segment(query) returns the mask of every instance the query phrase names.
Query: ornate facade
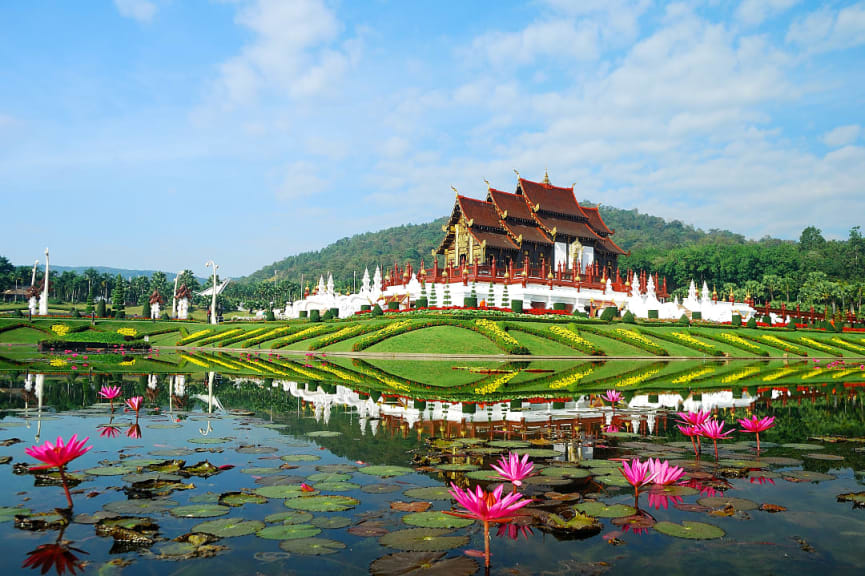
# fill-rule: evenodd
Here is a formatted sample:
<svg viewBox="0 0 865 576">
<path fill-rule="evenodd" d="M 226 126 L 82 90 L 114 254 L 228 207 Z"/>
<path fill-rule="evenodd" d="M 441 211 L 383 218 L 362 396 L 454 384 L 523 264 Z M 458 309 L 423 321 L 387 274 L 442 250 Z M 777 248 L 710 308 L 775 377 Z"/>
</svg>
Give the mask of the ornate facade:
<svg viewBox="0 0 865 576">
<path fill-rule="evenodd" d="M 445 255 L 445 264 L 457 267 L 466 264 L 494 264 L 501 269 L 513 262 L 520 264 L 528 260 L 531 267 L 544 267 L 549 270 L 569 270 L 578 269 L 581 273 L 595 264 L 602 270 L 616 270 L 618 256 L 626 253 L 611 238 L 614 232 L 606 226 L 597 208 L 582 206 L 575 199 L 573 186 L 569 188 L 553 186 L 546 174 L 543 182 L 535 182 L 519 177 L 515 193 L 501 191 L 488 186 L 487 199 L 479 200 L 457 194 L 451 217 L 443 229 L 445 236 L 435 254 Z"/>
</svg>

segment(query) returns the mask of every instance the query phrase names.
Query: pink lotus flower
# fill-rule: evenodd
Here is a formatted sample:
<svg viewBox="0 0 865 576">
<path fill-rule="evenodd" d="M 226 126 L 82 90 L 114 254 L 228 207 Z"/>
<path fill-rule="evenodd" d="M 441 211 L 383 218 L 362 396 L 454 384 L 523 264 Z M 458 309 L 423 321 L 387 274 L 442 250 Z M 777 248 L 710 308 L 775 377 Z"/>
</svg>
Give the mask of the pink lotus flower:
<svg viewBox="0 0 865 576">
<path fill-rule="evenodd" d="M 50 469 L 56 467 L 59 472 L 70 510 L 73 505 L 66 480 L 65 467 L 68 463 L 91 450 L 93 446 L 85 446 L 90 437 L 77 441 L 77 434 L 73 434 L 66 445 L 61 437 L 57 438 L 56 445 L 47 440 L 42 446 L 34 446 L 24 450 L 27 454 L 45 463 L 45 465 L 30 467 L 30 470 Z"/>
<path fill-rule="evenodd" d="M 654 485 L 668 485 L 677 481 L 685 472 L 683 468 L 672 465 L 667 461 L 662 461 L 659 459 L 648 459 L 649 470 L 653 478 Z"/>
<path fill-rule="evenodd" d="M 726 439 L 735 430 L 731 429 L 724 432 L 724 426 L 725 422 L 723 420 L 719 422 L 714 420 L 710 420 L 703 423 L 701 427 L 704 436 L 713 440 L 715 455 L 715 459 L 718 460 L 717 441 L 720 439 Z"/>
<path fill-rule="evenodd" d="M 135 423 L 128 428 L 126 432 L 127 437 L 135 439 L 141 438 L 142 436 L 141 428 L 139 424 Z"/>
<path fill-rule="evenodd" d="M 759 418 L 754 414 L 751 418 L 738 420 L 742 431 L 756 434 L 757 452 L 759 453 L 760 448 L 759 437 L 759 433 L 774 427 L 775 416 Z"/>
<path fill-rule="evenodd" d="M 677 417 L 684 423 L 694 426 L 700 426 L 710 418 L 711 414 L 707 411 L 702 411 L 692 412 L 683 412 L 677 413 Z"/>
<path fill-rule="evenodd" d="M 120 386 L 113 386 L 103 385 L 99 392 L 99 396 L 110 401 L 111 408 L 113 412 L 113 400 L 119 396 L 121 392 Z"/>
<path fill-rule="evenodd" d="M 500 477 L 512 483 L 516 487 L 522 486 L 522 480 L 532 474 L 534 464 L 528 461 L 528 454 L 524 455 L 522 459 L 512 451 L 506 459 L 503 455 L 498 462 L 498 466 L 494 464 L 490 467 L 497 472 Z"/>
<path fill-rule="evenodd" d="M 649 491 L 648 496 L 648 500 L 649 506 L 658 510 L 662 508 L 666 510 L 670 504 L 677 505 L 683 503 L 683 497 L 669 495 L 662 492 Z"/>
<path fill-rule="evenodd" d="M 640 487 L 653 483 L 654 479 L 654 474 L 650 467 L 650 460 L 643 462 L 635 458 L 630 464 L 626 461 L 622 463 L 623 467 L 618 469 L 628 482 L 634 487 L 635 492 L 635 501 L 638 499 Z"/>
<path fill-rule="evenodd" d="M 484 525 L 485 563 L 489 567 L 489 523 L 506 523 L 511 521 L 514 513 L 525 505 L 529 504 L 530 500 L 524 499 L 520 494 L 515 492 L 502 497 L 503 486 L 499 485 L 493 492 L 487 492 L 478 485 L 474 493 L 470 490 L 464 491 L 452 482 L 449 492 L 465 510 L 465 512 L 446 512 L 452 515 L 481 521 Z"/>
<path fill-rule="evenodd" d="M 700 448 L 698 443 L 703 434 L 702 427 L 688 424 L 681 424 L 676 426 L 682 434 L 690 438 L 695 455 L 695 458 L 700 459 Z"/>
<path fill-rule="evenodd" d="M 607 390 L 601 398 L 614 405 L 622 400 L 622 393 L 614 390 Z"/>
<path fill-rule="evenodd" d="M 99 428 L 101 437 L 114 438 L 118 436 L 120 430 L 118 426 L 110 425 L 101 425 L 97 428 Z"/>
<path fill-rule="evenodd" d="M 514 540 L 518 540 L 520 536 L 523 536 L 527 541 L 530 534 L 534 534 L 530 526 L 519 525 L 512 523 L 498 525 L 497 534 L 498 537 L 507 537 Z"/>
<path fill-rule="evenodd" d="M 143 404 L 144 398 L 141 396 L 136 396 L 126 400 L 126 404 L 128 408 L 132 410 L 136 413 L 137 418 L 139 411 Z"/>
</svg>

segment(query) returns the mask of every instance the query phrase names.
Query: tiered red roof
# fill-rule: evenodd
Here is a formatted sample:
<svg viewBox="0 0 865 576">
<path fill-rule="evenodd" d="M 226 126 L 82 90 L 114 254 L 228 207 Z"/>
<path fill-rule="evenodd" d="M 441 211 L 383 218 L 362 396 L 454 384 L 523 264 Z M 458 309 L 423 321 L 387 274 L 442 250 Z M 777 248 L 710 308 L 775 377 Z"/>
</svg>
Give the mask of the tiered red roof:
<svg viewBox="0 0 865 576">
<path fill-rule="evenodd" d="M 176 298 L 181 299 L 186 298 L 192 300 L 192 294 L 186 285 L 187 284 L 182 284 L 180 288 L 176 291 Z"/>
</svg>

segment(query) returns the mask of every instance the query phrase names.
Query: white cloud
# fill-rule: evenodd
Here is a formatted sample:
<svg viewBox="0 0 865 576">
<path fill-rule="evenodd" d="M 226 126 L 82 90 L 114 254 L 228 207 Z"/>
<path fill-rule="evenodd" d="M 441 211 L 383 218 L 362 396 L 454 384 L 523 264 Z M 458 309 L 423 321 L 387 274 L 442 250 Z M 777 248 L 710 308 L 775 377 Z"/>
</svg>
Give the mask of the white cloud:
<svg viewBox="0 0 865 576">
<path fill-rule="evenodd" d="M 756 26 L 762 23 L 767 19 L 781 14 L 799 2 L 799 0 L 743 0 L 737 9 L 736 14 L 737 18 L 745 24 L 751 26 Z"/>
<path fill-rule="evenodd" d="M 144 23 L 151 22 L 157 11 L 157 6 L 153 3 L 147 0 L 114 0 L 114 3 L 121 16 L 135 20 Z"/>
<path fill-rule="evenodd" d="M 255 38 L 242 49 L 241 53 L 222 64 L 219 84 L 224 97 L 230 105 L 251 103 L 265 89 L 270 89 L 279 94 L 296 98 L 321 94 L 331 85 L 339 81 L 347 69 L 359 56 L 359 46 L 356 40 L 336 45 L 343 28 L 333 12 L 327 8 L 321 0 L 301 0 L 290 2 L 279 0 L 258 0 L 241 9 L 236 18 L 237 23 L 253 32 Z"/>
<path fill-rule="evenodd" d="M 316 196 L 327 191 L 326 179 L 322 177 L 320 168 L 307 161 L 297 161 L 288 165 L 285 169 L 281 185 L 277 191 L 276 196 L 279 200 L 294 202 L 302 198 Z"/>
<path fill-rule="evenodd" d="M 828 146 L 832 148 L 837 148 L 854 143 L 858 138 L 860 131 L 860 126 L 855 124 L 840 126 L 826 133 L 822 137 L 822 141 Z"/>
<path fill-rule="evenodd" d="M 793 22 L 788 31 L 786 37 L 787 42 L 797 45 L 807 52 L 815 53 L 846 49 L 865 44 L 865 2 L 859 2 L 836 11 L 825 7 Z"/>
</svg>

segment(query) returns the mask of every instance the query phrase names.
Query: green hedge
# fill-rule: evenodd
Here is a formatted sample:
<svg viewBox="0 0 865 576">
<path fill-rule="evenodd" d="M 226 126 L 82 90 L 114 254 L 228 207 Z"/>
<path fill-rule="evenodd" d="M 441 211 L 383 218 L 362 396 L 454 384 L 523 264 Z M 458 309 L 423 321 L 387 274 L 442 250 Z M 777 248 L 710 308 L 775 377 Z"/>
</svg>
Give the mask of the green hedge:
<svg viewBox="0 0 865 576">
<path fill-rule="evenodd" d="M 558 311 L 562 311 L 566 310 L 566 304 L 564 303 L 558 303 L 558 302 L 553 304 L 553 310 Z"/>
<path fill-rule="evenodd" d="M 691 319 L 694 320 L 702 320 L 702 315 L 701 311 L 694 311 L 693 313 L 692 311 Z"/>
<path fill-rule="evenodd" d="M 523 309 L 523 302 L 524 301 L 516 299 L 518 300 L 511 300 L 511 308 L 512 312 L 518 313 L 522 313 Z"/>
<path fill-rule="evenodd" d="M 299 318 L 307 318 L 308 316 L 308 311 L 302 310 L 303 311 L 299 311 Z"/>
<path fill-rule="evenodd" d="M 616 318 L 618 314 L 618 310 L 615 306 L 611 306 L 605 308 L 601 314 L 600 319 L 603 321 L 610 322 Z"/>
<path fill-rule="evenodd" d="M 692 342 L 678 338 L 671 333 L 669 334 L 665 333 L 663 329 L 659 329 L 651 332 L 644 330 L 639 330 L 643 334 L 676 344 L 713 356 L 722 356 L 725 354 L 713 346 L 702 342 L 696 341 Z M 695 336 L 688 331 L 680 331 L 688 336 L 695 338 Z M 673 332 L 680 332 L 677 329 Z"/>
<path fill-rule="evenodd" d="M 371 309 L 371 305 L 367 304 L 363 304 L 360 308 L 361 311 L 370 311 Z"/>
<path fill-rule="evenodd" d="M 318 309 L 314 309 L 309 311 L 309 321 L 312 322 L 317 322 L 321 321 L 321 315 L 319 310 Z"/>
<path fill-rule="evenodd" d="M 473 297 L 469 296 L 469 297 L 464 298 L 463 306 L 469 308 L 476 308 L 478 305 L 478 301 L 477 297 Z"/>
<path fill-rule="evenodd" d="M 601 330 L 593 326 L 582 325 L 581 330 L 619 341 L 636 347 L 659 356 L 669 356 L 669 352 L 660 346 L 651 342 L 644 341 L 645 337 L 642 334 L 636 333 L 643 338 L 635 338 L 628 335 L 635 330 L 628 328 L 617 328 L 610 330 Z"/>
<path fill-rule="evenodd" d="M 418 298 L 415 302 L 416 307 L 421 308 L 427 308 L 428 306 L 428 299 L 426 298 Z"/>
<path fill-rule="evenodd" d="M 659 317 L 659 311 L 657 310 L 648 310 L 648 319 L 658 319 Z"/>
<path fill-rule="evenodd" d="M 742 319 L 741 315 L 732 315 L 731 321 L 731 325 L 734 326 L 741 326 L 742 324 Z"/>
<path fill-rule="evenodd" d="M 388 302 L 387 305 L 387 309 L 390 310 L 399 310 L 399 302 Z"/>
<path fill-rule="evenodd" d="M 518 331 L 530 334 L 557 342 L 590 355 L 598 356 L 602 356 L 606 355 L 604 351 L 599 348 L 593 343 L 580 336 L 576 329 L 576 325 L 572 324 L 567 328 L 555 325 L 542 328 L 538 328 L 510 323 L 506 323 L 504 328 L 509 331 Z M 567 334 L 559 331 L 573 332 L 576 338 L 569 338 Z"/>
</svg>

